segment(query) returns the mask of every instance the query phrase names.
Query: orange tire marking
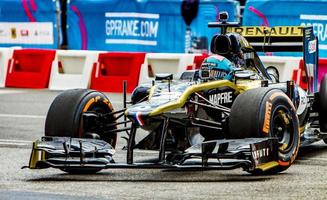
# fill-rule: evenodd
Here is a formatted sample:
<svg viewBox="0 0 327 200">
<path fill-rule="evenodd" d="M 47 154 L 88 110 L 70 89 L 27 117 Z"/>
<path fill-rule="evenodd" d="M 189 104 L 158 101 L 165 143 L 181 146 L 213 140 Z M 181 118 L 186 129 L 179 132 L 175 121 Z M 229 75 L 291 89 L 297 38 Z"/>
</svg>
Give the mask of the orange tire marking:
<svg viewBox="0 0 327 200">
<path fill-rule="evenodd" d="M 265 115 L 263 127 L 262 131 L 267 134 L 265 135 L 268 136 L 270 127 L 270 123 L 271 113 L 272 103 L 268 102 L 266 102 L 265 113 Z"/>
<path fill-rule="evenodd" d="M 95 101 L 95 98 L 93 98 L 89 100 L 83 109 L 83 112 L 86 112 L 89 108 Z"/>
</svg>

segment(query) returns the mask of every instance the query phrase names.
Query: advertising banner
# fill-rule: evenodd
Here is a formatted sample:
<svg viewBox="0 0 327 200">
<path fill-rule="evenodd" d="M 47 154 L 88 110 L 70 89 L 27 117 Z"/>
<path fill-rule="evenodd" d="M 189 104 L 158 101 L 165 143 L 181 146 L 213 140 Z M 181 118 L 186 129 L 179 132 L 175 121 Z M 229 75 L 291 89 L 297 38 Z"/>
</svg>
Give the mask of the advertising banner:
<svg viewBox="0 0 327 200">
<path fill-rule="evenodd" d="M 36 44 L 43 45 L 53 45 L 54 43 L 53 32 L 53 23 L 51 22 L 32 22 L 34 23 L 28 22 L 0 22 L 0 44 L 14 44 L 18 45 L 23 44 L 38 45 Z"/>
<path fill-rule="evenodd" d="M 304 56 L 304 60 L 306 67 L 305 69 L 307 74 L 308 80 L 307 79 L 308 88 L 308 92 L 311 93 L 318 92 L 318 66 L 317 43 L 317 37 L 313 35 L 313 31 L 312 27 L 308 27 L 304 29 L 305 38 L 304 36 L 304 49 L 308 49 L 307 50 Z"/>
<path fill-rule="evenodd" d="M 59 7 L 59 0 L 0 0 L 0 46 L 3 47 L 17 46 L 39 48 L 58 48 L 60 43 L 60 28 L 57 22 L 59 20 L 57 15 Z"/>
<path fill-rule="evenodd" d="M 252 25 L 255 26 L 261 25 L 266 26 L 281 26 L 285 25 L 290 26 L 290 25 L 299 26 L 297 25 L 306 26 L 312 26 L 314 34 L 318 37 L 319 43 L 319 57 L 327 57 L 327 0 L 276 0 L 272 1 L 262 0 L 248 0 L 246 3 L 243 16 L 243 25 L 250 26 Z M 287 55 L 291 55 L 300 55 L 295 53 L 294 53 L 293 53 Z"/>
<path fill-rule="evenodd" d="M 68 5 L 68 25 L 67 29 L 68 35 L 68 49 L 75 49 L 104 50 L 112 51 L 157 52 L 178 53 L 185 52 L 185 35 L 187 27 L 182 16 L 181 11 L 182 0 L 79 0 L 71 0 Z M 190 25 L 191 34 L 190 45 L 196 46 L 196 48 L 203 48 L 207 51 L 208 44 L 213 34 L 218 30 L 209 30 L 207 26 L 208 21 L 217 21 L 217 12 L 224 10 L 230 12 L 230 19 L 235 21 L 237 14 L 236 8 L 239 4 L 234 1 L 224 1 L 220 0 L 206 1 L 199 1 L 197 15 Z"/>
<path fill-rule="evenodd" d="M 160 19 L 160 14 L 146 13 L 124 12 L 106 12 L 105 15 L 106 22 L 105 23 L 106 35 L 105 44 L 128 44 L 150 46 L 157 46 L 158 31 Z"/>
</svg>

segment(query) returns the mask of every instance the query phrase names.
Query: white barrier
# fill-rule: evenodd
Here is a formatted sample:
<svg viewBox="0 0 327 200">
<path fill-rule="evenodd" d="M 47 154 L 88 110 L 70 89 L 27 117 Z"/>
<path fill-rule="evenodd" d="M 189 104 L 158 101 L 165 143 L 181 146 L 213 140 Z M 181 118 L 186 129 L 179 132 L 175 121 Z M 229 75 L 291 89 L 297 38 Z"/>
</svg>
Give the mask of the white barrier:
<svg viewBox="0 0 327 200">
<path fill-rule="evenodd" d="M 8 63 L 13 54 L 13 50 L 18 48 L 16 47 L 14 48 L 0 48 L 0 87 L 5 87 L 6 76 L 7 74 Z"/>
<path fill-rule="evenodd" d="M 154 79 L 155 75 L 155 74 L 162 73 L 171 73 L 174 75 L 174 79 L 178 78 L 181 73 L 187 69 L 187 66 L 193 65 L 195 56 L 201 56 L 201 54 L 191 54 L 169 53 L 149 53 L 145 55 L 145 60 L 144 64 L 142 64 L 140 72 L 139 80 L 139 84 L 149 82 Z"/>
<path fill-rule="evenodd" d="M 263 63 L 265 67 L 274 66 L 278 69 L 279 73 L 279 80 L 282 82 L 287 81 L 292 79 L 293 70 L 300 68 L 299 67 L 300 59 L 301 61 L 302 57 L 291 57 L 273 56 L 260 56 L 260 58 Z"/>
<path fill-rule="evenodd" d="M 99 52 L 97 51 L 93 51 L 65 50 L 57 50 L 55 60 L 53 61 L 50 78 L 49 85 L 49 90 L 62 90 L 78 88 L 89 88 L 91 72 L 93 64 L 97 61 Z"/>
</svg>

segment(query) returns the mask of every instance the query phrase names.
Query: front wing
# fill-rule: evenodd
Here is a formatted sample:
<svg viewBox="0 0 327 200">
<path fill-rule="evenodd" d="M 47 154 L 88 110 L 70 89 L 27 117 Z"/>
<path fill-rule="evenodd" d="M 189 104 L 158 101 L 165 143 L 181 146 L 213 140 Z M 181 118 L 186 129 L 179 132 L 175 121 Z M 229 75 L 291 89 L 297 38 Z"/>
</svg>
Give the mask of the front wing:
<svg viewBox="0 0 327 200">
<path fill-rule="evenodd" d="M 276 138 L 255 138 L 224 140 L 216 140 L 208 141 L 192 146 L 182 153 L 172 153 L 168 154 L 165 160 L 161 162 L 147 161 L 129 164 L 123 163 L 115 163 L 113 159 L 114 149 L 107 143 L 101 140 L 61 137 L 45 137 L 34 142 L 29 164 L 28 168 L 33 169 L 39 169 L 51 167 L 65 170 L 70 169 L 82 169 L 84 170 L 116 168 L 148 168 L 171 169 L 190 169 L 213 170 L 225 170 L 238 168 L 242 168 L 248 171 L 259 170 L 265 171 L 274 167 L 278 166 L 277 157 L 278 143 Z"/>
</svg>

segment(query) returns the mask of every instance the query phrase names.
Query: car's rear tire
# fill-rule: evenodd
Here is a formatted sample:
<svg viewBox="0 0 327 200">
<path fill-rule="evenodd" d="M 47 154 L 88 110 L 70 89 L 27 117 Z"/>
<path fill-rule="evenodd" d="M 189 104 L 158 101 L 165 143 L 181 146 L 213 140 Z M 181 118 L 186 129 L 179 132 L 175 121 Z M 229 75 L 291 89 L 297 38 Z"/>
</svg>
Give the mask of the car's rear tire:
<svg viewBox="0 0 327 200">
<path fill-rule="evenodd" d="M 327 76 L 326 74 L 322 80 L 321 79 L 319 94 L 319 117 L 320 131 L 325 132 L 327 132 Z M 327 139 L 324 139 L 324 141 L 327 145 Z"/>
<path fill-rule="evenodd" d="M 278 160 L 279 166 L 276 167 L 264 172 L 255 170 L 248 172 L 255 174 L 274 174 L 286 170 L 294 161 L 297 155 L 300 144 L 299 124 L 298 119 L 294 105 L 285 93 L 278 89 L 270 88 L 257 88 L 245 92 L 239 95 L 235 100 L 232 106 L 229 121 L 229 137 L 232 138 L 268 137 L 277 137 L 279 142 L 278 153 Z"/>
<path fill-rule="evenodd" d="M 94 90 L 80 89 L 74 89 L 72 90 L 68 90 L 63 92 L 56 97 L 52 103 L 48 111 L 45 124 L 45 136 L 73 137 L 78 138 L 82 138 L 89 137 L 88 133 L 83 129 L 86 128 L 83 124 L 82 114 L 87 111 L 91 111 L 103 114 L 112 112 L 113 110 L 112 106 L 108 98 L 103 94 Z M 115 134 L 107 135 L 100 129 L 91 131 L 95 133 L 100 136 L 100 138 L 115 147 L 117 135 Z M 64 169 L 62 170 L 71 173 L 95 173 L 101 169 Z M 115 118 L 113 116 L 108 123 L 112 123 L 115 122 Z"/>
</svg>

